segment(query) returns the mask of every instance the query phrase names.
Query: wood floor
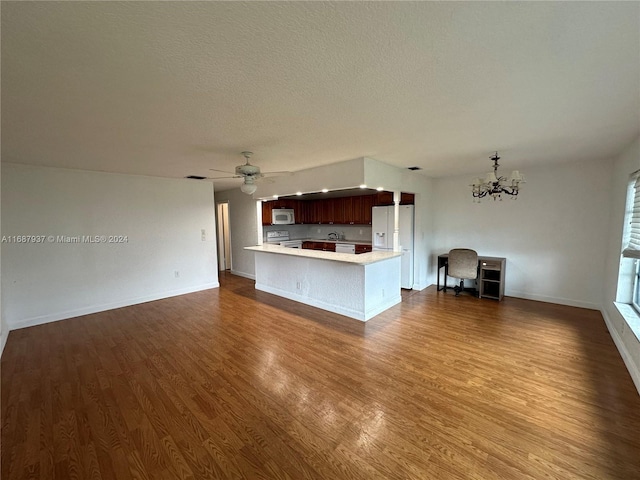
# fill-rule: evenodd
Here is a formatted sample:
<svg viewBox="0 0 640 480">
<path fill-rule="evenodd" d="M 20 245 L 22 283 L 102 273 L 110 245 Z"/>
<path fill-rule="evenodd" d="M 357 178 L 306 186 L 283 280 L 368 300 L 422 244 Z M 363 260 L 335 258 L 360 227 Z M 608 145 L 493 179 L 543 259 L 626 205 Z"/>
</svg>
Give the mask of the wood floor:
<svg viewBox="0 0 640 480">
<path fill-rule="evenodd" d="M 366 479 L 640 479 L 640 398 L 598 312 L 510 298 L 501 303 L 434 291 L 434 287 L 405 297 L 402 303 L 365 324 L 254 290 L 252 280 L 223 274 L 221 288 L 11 332 L 1 363 L 2 479 Z"/>
</svg>

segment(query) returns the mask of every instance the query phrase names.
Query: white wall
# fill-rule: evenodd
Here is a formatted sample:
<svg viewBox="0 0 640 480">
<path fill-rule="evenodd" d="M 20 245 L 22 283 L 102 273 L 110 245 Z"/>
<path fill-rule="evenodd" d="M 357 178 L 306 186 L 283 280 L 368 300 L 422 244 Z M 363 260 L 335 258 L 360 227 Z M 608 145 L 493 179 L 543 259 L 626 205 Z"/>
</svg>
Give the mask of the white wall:
<svg viewBox="0 0 640 480">
<path fill-rule="evenodd" d="M 237 189 L 223 191 L 215 193 L 215 201 L 218 203 L 227 201 L 229 205 L 229 227 L 231 239 L 231 272 L 235 274 L 253 279 L 255 279 L 255 264 L 253 252 L 244 250 L 244 246 L 253 246 L 258 244 L 258 239 L 262 236 L 262 232 L 258 232 L 257 219 L 257 201 L 249 195 L 242 193 L 238 187 Z"/>
<path fill-rule="evenodd" d="M 616 159 L 613 168 L 613 178 L 611 192 L 611 198 L 610 221 L 608 231 L 608 243 L 606 251 L 606 267 L 603 285 L 604 297 L 602 312 L 610 332 L 629 370 L 637 388 L 640 393 L 640 342 L 618 310 L 614 305 L 617 295 L 618 274 L 621 262 L 622 236 L 625 212 L 626 192 L 630 174 L 640 168 L 640 136 Z"/>
<path fill-rule="evenodd" d="M 568 163 L 551 166 L 531 167 L 525 172 L 527 183 L 523 185 L 518 200 L 495 201 L 484 198 L 480 204 L 473 204 L 469 184 L 473 175 L 453 177 L 435 180 L 435 233 L 434 256 L 456 247 L 474 248 L 480 255 L 507 257 L 505 295 L 595 309 L 600 309 L 603 297 L 605 254 L 609 235 L 606 228 L 609 221 L 612 160 L 581 163 Z"/>
<path fill-rule="evenodd" d="M 127 243 L 61 243 L 49 240 L 39 244 L 2 243 L 2 308 L 9 328 L 13 329 L 219 286 L 218 285 L 212 184 L 180 179 L 169 179 L 18 165 L 2 164 L 2 235 L 23 235 L 66 236 L 123 235 L 129 237 Z M 205 242 L 201 238 L 202 228 L 206 234 Z"/>
<path fill-rule="evenodd" d="M 320 192 L 324 187 L 330 190 L 354 188 L 365 182 L 365 158 L 360 158 L 303 170 L 296 172 L 291 175 L 272 177 L 269 182 L 262 182 L 253 196 L 257 199 L 266 198 L 271 200 L 273 195 L 283 196 L 292 195 L 299 191 L 305 193 Z"/>
<path fill-rule="evenodd" d="M 0 290 L 0 356 L 1 356 L 7 341 L 9 331 L 8 327 L 6 323 L 6 319 L 2 302 L 2 296 Z M 0 283 L 1 281 L 1 259 L 2 255 L 0 250 Z M 0 223 L 0 239 L 2 234 L 1 221 Z M 0 186 L 1 184 L 1 169 L 0 167 Z M 1 194 L 0 196 L 0 208 L 1 206 Z M 0 189 L 1 192 L 1 186 Z"/>
</svg>

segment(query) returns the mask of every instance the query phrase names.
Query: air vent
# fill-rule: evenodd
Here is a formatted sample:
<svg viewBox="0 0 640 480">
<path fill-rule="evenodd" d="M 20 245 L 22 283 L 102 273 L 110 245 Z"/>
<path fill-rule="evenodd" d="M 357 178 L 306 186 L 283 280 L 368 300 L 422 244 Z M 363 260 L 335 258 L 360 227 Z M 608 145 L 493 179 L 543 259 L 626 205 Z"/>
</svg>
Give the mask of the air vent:
<svg viewBox="0 0 640 480">
<path fill-rule="evenodd" d="M 418 170 L 422 170 L 422 168 L 417 166 L 413 166 L 411 167 L 407 167 L 408 170 L 416 171 Z"/>
<path fill-rule="evenodd" d="M 184 177 L 188 179 L 203 180 L 207 178 L 208 177 L 194 175 L 191 175 Z"/>
</svg>

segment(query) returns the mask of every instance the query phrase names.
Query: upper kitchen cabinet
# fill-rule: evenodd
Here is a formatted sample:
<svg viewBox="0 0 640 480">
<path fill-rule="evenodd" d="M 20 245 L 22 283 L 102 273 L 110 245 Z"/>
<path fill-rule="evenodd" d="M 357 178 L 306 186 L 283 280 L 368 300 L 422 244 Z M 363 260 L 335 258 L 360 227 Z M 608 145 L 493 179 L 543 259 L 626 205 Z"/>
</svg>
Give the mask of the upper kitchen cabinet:
<svg viewBox="0 0 640 480">
<path fill-rule="evenodd" d="M 263 201 L 262 204 L 262 225 L 271 225 L 272 219 L 272 211 L 274 202 L 272 201 Z"/>
<path fill-rule="evenodd" d="M 387 191 L 382 191 L 374 195 L 374 206 L 389 206 L 394 205 L 393 192 Z M 401 192 L 400 205 L 413 205 L 415 202 L 415 195 L 412 193 Z"/>
<path fill-rule="evenodd" d="M 363 195 L 361 196 L 348 197 L 343 198 L 344 218 L 346 224 L 358 225 L 364 225 L 371 224 L 372 210 L 374 203 L 374 195 Z"/>
<path fill-rule="evenodd" d="M 360 207 L 360 216 L 361 224 L 368 225 L 372 225 L 372 209 L 374 205 L 374 196 L 372 195 L 361 196 L 362 200 Z"/>
<path fill-rule="evenodd" d="M 345 202 L 349 198 L 335 198 L 327 200 L 331 206 L 333 220 L 329 223 L 338 224 L 348 224 L 349 222 L 347 215 L 346 216 Z"/>
<path fill-rule="evenodd" d="M 401 192 L 400 206 L 401 205 L 414 205 L 415 203 L 415 194 L 411 193 Z"/>
<path fill-rule="evenodd" d="M 393 197 L 393 192 L 387 191 L 379 191 L 374 196 L 374 206 L 389 206 L 394 204 Z"/>
<path fill-rule="evenodd" d="M 272 210 L 279 208 L 294 209 L 295 223 L 297 224 L 308 223 L 308 214 L 306 206 L 307 202 L 303 202 L 295 199 L 286 199 L 281 199 L 262 202 L 262 225 L 272 225 Z"/>
<path fill-rule="evenodd" d="M 263 202 L 263 225 L 271 225 L 271 213 L 274 208 L 289 208 L 294 210 L 296 224 L 363 225 L 372 225 L 372 207 L 384 204 L 393 205 L 393 192 L 377 192 L 372 194 L 349 196 L 333 198 L 319 198 L 317 194 L 306 200 L 305 196 L 284 198 Z M 408 199 L 403 192 L 403 199 Z"/>
<path fill-rule="evenodd" d="M 334 224 L 335 223 L 343 223 L 338 219 L 343 219 L 344 215 L 340 206 L 340 198 L 327 198 L 322 200 L 313 200 L 320 204 L 320 223 Z"/>
</svg>

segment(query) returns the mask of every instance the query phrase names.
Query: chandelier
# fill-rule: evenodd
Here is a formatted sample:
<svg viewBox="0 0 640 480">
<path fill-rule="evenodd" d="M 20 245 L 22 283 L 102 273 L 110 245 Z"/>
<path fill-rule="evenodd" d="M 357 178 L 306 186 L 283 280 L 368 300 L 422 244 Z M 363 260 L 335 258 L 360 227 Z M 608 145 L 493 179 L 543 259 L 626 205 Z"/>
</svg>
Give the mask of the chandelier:
<svg viewBox="0 0 640 480">
<path fill-rule="evenodd" d="M 508 178 L 498 174 L 499 161 L 498 151 L 490 158 L 494 163 L 493 168 L 493 172 L 488 172 L 484 179 L 480 178 L 473 179 L 472 190 L 474 201 L 480 203 L 480 199 L 488 195 L 492 196 L 495 202 L 496 199 L 502 200 L 502 194 L 508 195 L 514 200 L 519 192 L 519 184 L 525 183 L 523 175 L 515 169 Z"/>
</svg>

